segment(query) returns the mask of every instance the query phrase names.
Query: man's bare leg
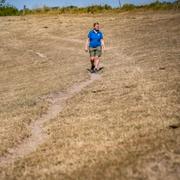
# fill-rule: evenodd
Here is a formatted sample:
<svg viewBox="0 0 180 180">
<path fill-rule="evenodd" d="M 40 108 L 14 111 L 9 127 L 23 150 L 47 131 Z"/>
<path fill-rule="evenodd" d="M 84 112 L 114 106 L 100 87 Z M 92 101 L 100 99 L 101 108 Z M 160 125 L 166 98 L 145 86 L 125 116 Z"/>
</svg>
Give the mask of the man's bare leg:
<svg viewBox="0 0 180 180">
<path fill-rule="evenodd" d="M 90 59 L 91 65 L 91 70 L 93 71 L 95 67 L 95 57 L 91 57 Z"/>
<path fill-rule="evenodd" d="M 98 70 L 99 70 L 100 59 L 97 55 L 95 58 L 95 69 Z"/>
</svg>

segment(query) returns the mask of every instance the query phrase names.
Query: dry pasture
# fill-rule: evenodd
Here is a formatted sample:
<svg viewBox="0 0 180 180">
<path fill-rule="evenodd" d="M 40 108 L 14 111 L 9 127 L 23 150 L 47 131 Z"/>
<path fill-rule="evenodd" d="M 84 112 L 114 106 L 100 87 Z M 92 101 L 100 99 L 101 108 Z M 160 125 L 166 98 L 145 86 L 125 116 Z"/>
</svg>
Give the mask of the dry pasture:
<svg viewBox="0 0 180 180">
<path fill-rule="evenodd" d="M 83 15 L 76 16 L 70 15 L 46 15 L 14 17 L 0 17 L 0 157 L 0 179 L 82 179 L 159 180 L 180 180 L 180 70 L 180 11 L 148 11 L 146 12 L 134 12 L 115 14 Z M 106 49 L 102 58 L 103 71 L 98 75 L 90 76 L 87 70 L 89 66 L 88 56 L 83 49 L 87 33 L 94 21 L 99 21 L 105 35 Z M 31 125 L 44 117 L 48 120 L 43 123 L 39 123 L 39 137 L 32 138 Z"/>
</svg>

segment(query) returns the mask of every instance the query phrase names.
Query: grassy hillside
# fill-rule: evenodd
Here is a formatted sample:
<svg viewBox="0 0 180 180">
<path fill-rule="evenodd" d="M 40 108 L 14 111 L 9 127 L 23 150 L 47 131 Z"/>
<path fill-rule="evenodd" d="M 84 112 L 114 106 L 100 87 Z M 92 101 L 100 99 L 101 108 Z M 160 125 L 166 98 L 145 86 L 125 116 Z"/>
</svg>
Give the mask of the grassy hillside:
<svg viewBox="0 0 180 180">
<path fill-rule="evenodd" d="M 152 180 L 156 179 L 171 180 L 180 180 L 180 130 L 180 63 L 179 59 L 180 55 L 180 15 L 179 11 L 149 11 L 145 12 L 134 12 L 111 14 L 99 14 L 95 19 L 93 15 L 69 15 L 4 17 L 0 17 L 0 37 L 1 41 L 0 56 L 0 176 L 2 180 L 15 179 L 21 180 L 30 179 L 91 179 Z M 101 65 L 105 67 L 99 78 L 76 94 L 67 99 L 65 94 L 75 88 L 81 88 L 78 86 L 90 79 L 90 74 L 86 69 L 90 66 L 88 54 L 83 49 L 87 34 L 95 20 L 99 21 L 105 36 L 106 50 L 103 54 Z M 31 124 L 47 116 L 49 120 L 39 126 L 47 137 L 37 145 L 31 138 L 39 129 L 31 130 Z M 25 141 L 31 148 L 36 147 L 32 152 L 25 154 L 22 158 L 17 152 L 24 152 L 26 147 L 20 146 Z M 56 100 L 59 96 L 66 99 L 62 108 Z M 56 114 L 51 114 L 53 102 L 55 107 Z M 1 163 L 6 160 L 6 165 Z"/>
</svg>

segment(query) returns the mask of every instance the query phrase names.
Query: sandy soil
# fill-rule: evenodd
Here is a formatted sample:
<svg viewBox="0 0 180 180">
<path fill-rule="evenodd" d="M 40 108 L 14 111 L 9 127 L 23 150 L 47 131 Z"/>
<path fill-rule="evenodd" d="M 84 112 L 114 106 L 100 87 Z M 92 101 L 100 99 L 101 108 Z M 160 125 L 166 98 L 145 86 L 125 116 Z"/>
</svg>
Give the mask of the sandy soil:
<svg viewBox="0 0 180 180">
<path fill-rule="evenodd" d="M 75 16 L 69 15 L 10 17 L 0 17 L 0 78 L 0 175 L 1 179 L 122 179 L 176 180 L 180 179 L 180 101 L 179 97 L 180 87 L 180 15 L 179 11 L 164 11 L 150 12 L 129 13 Z M 87 34 L 94 21 L 99 21 L 102 25 L 107 48 L 103 55 L 101 64 L 104 68 L 100 75 L 91 76 L 87 70 L 89 66 L 88 57 L 83 48 Z"/>
</svg>

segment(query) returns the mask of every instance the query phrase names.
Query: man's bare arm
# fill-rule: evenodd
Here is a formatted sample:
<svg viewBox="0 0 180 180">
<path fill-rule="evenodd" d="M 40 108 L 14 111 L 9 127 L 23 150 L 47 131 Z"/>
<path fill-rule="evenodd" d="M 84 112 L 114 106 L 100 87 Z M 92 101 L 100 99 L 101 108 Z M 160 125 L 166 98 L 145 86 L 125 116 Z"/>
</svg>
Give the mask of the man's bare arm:
<svg viewBox="0 0 180 180">
<path fill-rule="evenodd" d="M 87 52 L 88 51 L 89 43 L 90 42 L 89 37 L 86 41 L 85 46 L 85 51 Z"/>
<path fill-rule="evenodd" d="M 105 44 L 104 39 L 101 39 L 102 49 L 105 50 Z"/>
</svg>

